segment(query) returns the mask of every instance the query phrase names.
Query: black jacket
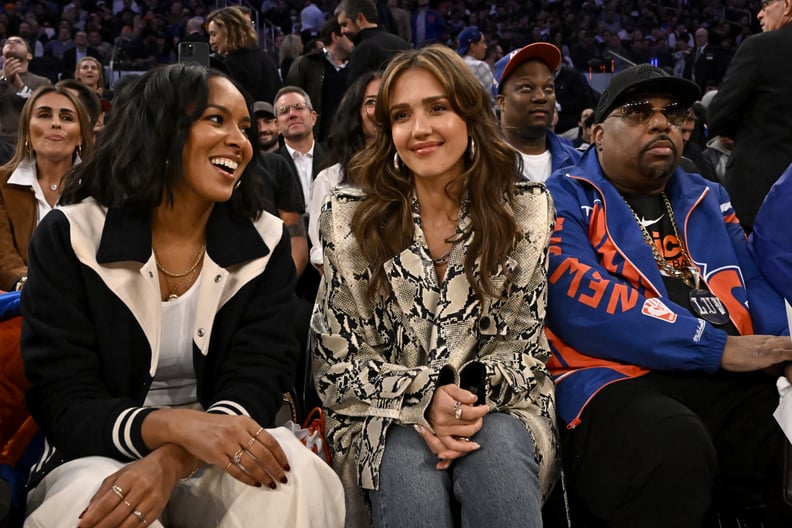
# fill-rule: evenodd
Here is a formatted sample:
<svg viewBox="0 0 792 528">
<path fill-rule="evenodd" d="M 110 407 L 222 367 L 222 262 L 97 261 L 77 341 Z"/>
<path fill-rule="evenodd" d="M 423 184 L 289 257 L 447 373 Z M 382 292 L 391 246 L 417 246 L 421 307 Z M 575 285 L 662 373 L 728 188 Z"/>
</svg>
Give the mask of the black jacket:
<svg viewBox="0 0 792 528">
<path fill-rule="evenodd" d="M 348 86 L 365 73 L 371 71 L 383 70 L 387 64 L 398 52 L 409 49 L 409 44 L 402 38 L 387 31 L 380 27 L 361 29 L 355 39 L 355 46 L 349 58 L 347 82 Z"/>
<path fill-rule="evenodd" d="M 52 211 L 39 224 L 29 248 L 29 278 L 22 296 L 23 328 L 21 346 L 26 374 L 31 384 L 26 396 L 27 408 L 48 439 L 44 457 L 35 468 L 31 485 L 64 460 L 97 455 L 125 461 L 141 458 L 149 453 L 140 433 L 144 417 L 155 409 L 142 407 L 157 367 L 161 327 L 161 302 L 156 263 L 151 247 L 151 228 L 148 214 L 124 208 L 106 210 L 91 200 Z M 297 348 L 291 321 L 295 273 L 290 252 L 290 242 L 279 219 L 265 213 L 255 223 L 234 221 L 226 204 L 216 204 L 207 225 L 206 254 L 198 285 L 198 308 L 194 327 L 183 329 L 192 334 L 198 400 L 207 412 L 250 416 L 263 426 L 271 428 L 283 394 L 293 385 Z"/>
<path fill-rule="evenodd" d="M 754 217 L 769 189 L 792 161 L 792 127 L 789 122 L 792 111 L 792 57 L 788 50 L 792 50 L 792 22 L 779 29 L 751 36 L 742 43 L 735 54 L 716 95 L 708 107 L 708 122 L 711 137 L 721 135 L 734 139 L 734 147 L 727 165 L 724 183 L 738 217 L 743 225 L 750 228 Z"/>
<path fill-rule="evenodd" d="M 230 77 L 237 81 L 255 101 L 263 101 L 273 103 L 275 95 L 281 86 L 281 82 L 277 67 L 269 55 L 259 48 L 248 49 L 244 48 L 236 51 L 224 58 L 222 62 Z"/>
</svg>

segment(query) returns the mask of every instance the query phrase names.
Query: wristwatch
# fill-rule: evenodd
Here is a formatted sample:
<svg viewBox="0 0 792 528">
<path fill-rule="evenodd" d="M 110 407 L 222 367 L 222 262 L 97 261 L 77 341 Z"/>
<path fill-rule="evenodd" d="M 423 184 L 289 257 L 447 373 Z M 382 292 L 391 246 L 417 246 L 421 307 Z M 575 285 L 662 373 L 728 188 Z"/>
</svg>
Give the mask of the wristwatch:
<svg viewBox="0 0 792 528">
<path fill-rule="evenodd" d="M 15 291 L 21 291 L 25 284 L 27 280 L 27 276 L 25 275 L 24 275 L 16 282 L 15 287 Z"/>
</svg>

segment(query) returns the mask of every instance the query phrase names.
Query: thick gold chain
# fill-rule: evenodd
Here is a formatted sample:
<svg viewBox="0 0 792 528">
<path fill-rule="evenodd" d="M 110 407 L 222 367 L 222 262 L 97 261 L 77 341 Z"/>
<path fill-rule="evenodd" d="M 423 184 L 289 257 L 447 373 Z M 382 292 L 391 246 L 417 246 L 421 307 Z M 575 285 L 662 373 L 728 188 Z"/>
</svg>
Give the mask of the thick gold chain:
<svg viewBox="0 0 792 528">
<path fill-rule="evenodd" d="M 650 248 L 654 258 L 660 270 L 669 276 L 682 280 L 687 285 L 692 288 L 697 288 L 697 274 L 685 247 L 684 242 L 680 236 L 674 214 L 669 199 L 664 191 L 662 197 L 667 211 L 676 237 L 679 242 L 682 253 L 687 265 L 685 268 L 681 269 L 676 268 L 670 265 L 657 248 L 650 234 L 641 221 L 639 217 L 627 200 L 621 196 L 640 228 L 645 242 Z"/>
</svg>

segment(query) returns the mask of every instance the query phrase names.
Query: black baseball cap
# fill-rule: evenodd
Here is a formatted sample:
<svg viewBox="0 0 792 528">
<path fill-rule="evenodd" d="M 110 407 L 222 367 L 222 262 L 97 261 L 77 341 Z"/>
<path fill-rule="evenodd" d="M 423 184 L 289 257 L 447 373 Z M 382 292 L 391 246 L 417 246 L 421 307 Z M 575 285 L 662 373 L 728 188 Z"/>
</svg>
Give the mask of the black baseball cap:
<svg viewBox="0 0 792 528">
<path fill-rule="evenodd" d="M 663 69 L 647 64 L 638 64 L 613 75 L 607 87 L 600 97 L 595 113 L 595 123 L 601 123 L 611 111 L 637 93 L 648 93 L 667 94 L 685 107 L 689 107 L 699 98 L 700 92 L 699 87 L 694 83 L 688 80 L 670 75 Z"/>
</svg>

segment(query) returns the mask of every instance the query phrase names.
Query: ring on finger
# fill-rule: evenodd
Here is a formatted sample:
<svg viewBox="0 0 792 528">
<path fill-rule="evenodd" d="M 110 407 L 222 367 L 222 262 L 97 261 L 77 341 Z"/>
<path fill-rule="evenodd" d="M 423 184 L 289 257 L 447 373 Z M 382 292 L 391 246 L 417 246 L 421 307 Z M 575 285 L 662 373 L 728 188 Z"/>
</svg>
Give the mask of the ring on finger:
<svg viewBox="0 0 792 528">
<path fill-rule="evenodd" d="M 231 461 L 225 466 L 224 471 L 226 471 L 227 472 L 229 468 L 233 465 L 233 461 Z"/>
<path fill-rule="evenodd" d="M 232 463 L 236 465 L 239 465 L 241 461 L 244 451 L 243 449 L 238 449 L 234 454 L 232 458 Z"/>
<path fill-rule="evenodd" d="M 263 427 L 259 427 L 253 436 L 256 437 L 263 431 Z"/>
<path fill-rule="evenodd" d="M 140 511 L 134 510 L 131 513 L 131 514 L 136 516 L 142 523 L 147 525 L 147 522 L 143 515 Z"/>
<path fill-rule="evenodd" d="M 124 499 L 123 502 L 125 505 L 127 507 L 131 509 L 132 507 L 132 506 L 128 501 Z"/>
<path fill-rule="evenodd" d="M 256 440 L 256 438 L 255 437 L 251 437 L 247 445 L 247 449 L 251 449 L 250 448 Z"/>
<path fill-rule="evenodd" d="M 454 409 L 452 415 L 458 420 L 462 419 L 462 413 L 461 402 L 457 401 L 455 401 L 453 409 Z"/>
<path fill-rule="evenodd" d="M 117 485 L 113 485 L 111 489 L 114 494 L 115 494 L 123 500 L 125 496 L 123 490 L 118 486 Z"/>
</svg>

